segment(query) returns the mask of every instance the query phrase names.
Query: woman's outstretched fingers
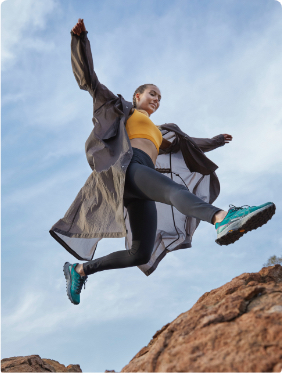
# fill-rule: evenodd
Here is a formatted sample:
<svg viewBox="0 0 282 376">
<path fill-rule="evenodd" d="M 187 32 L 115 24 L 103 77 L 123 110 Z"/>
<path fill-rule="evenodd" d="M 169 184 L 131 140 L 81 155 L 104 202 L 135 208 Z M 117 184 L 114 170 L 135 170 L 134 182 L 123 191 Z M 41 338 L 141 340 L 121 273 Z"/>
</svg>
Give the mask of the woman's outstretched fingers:
<svg viewBox="0 0 282 376">
<path fill-rule="evenodd" d="M 80 35 L 80 29 L 78 23 L 73 27 L 73 29 L 72 30 L 74 34 L 79 35 Z"/>
<path fill-rule="evenodd" d="M 78 21 L 79 25 L 80 23 L 81 31 L 86 31 L 86 30 L 85 26 L 84 21 L 83 19 L 79 19 Z"/>
<path fill-rule="evenodd" d="M 72 30 L 74 34 L 79 35 L 80 35 L 82 31 L 86 31 L 85 25 L 84 24 L 83 19 L 81 19 L 79 18 L 77 23 L 73 28 Z"/>
</svg>

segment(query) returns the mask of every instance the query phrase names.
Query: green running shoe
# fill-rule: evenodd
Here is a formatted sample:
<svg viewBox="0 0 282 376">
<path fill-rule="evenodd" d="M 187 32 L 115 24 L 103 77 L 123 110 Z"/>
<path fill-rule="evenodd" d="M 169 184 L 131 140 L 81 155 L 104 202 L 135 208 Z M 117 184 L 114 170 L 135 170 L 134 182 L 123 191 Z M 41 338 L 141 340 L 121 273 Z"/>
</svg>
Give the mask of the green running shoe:
<svg viewBox="0 0 282 376">
<path fill-rule="evenodd" d="M 217 231 L 217 238 L 215 242 L 220 245 L 228 245 L 236 241 L 246 233 L 260 227 L 266 223 L 271 219 L 274 214 L 276 209 L 275 204 L 271 202 L 266 202 L 268 203 L 258 206 L 252 206 L 244 205 L 241 207 L 237 207 L 233 205 L 229 205 L 230 209 L 229 209 L 227 214 L 223 221 L 215 224 L 215 228 Z"/>
<path fill-rule="evenodd" d="M 87 276 L 85 277 L 81 277 L 75 270 L 76 265 L 77 267 L 77 263 L 75 264 L 71 264 L 67 262 L 64 265 L 64 274 L 66 279 L 67 285 L 67 294 L 70 300 L 73 304 L 78 305 L 80 302 L 80 295 L 82 288 L 83 284 L 85 289 L 85 284 L 87 280 Z"/>
</svg>

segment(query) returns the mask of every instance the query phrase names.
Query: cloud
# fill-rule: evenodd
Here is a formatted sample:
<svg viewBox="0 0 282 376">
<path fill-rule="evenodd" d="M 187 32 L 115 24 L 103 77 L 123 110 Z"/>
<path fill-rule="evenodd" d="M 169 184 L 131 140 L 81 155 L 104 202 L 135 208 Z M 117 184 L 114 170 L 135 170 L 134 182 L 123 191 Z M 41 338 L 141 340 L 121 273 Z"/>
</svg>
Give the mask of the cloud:
<svg viewBox="0 0 282 376">
<path fill-rule="evenodd" d="M 81 176 L 81 171 L 74 171 L 71 175 L 69 172 L 61 173 L 53 175 L 49 178 L 42 179 L 40 182 L 32 183 L 25 188 L 15 188 L 12 192 L 5 196 L 5 200 L 1 203 L 3 208 L 22 205 L 25 206 L 31 201 L 33 201 L 38 198 L 46 196 L 46 195 L 51 189 L 58 188 L 58 183 L 63 185 L 66 183 L 76 179 Z"/>
<path fill-rule="evenodd" d="M 10 0 L 2 3 L 2 26 L 1 24 L 2 40 L 1 52 L 2 58 L 2 70 L 4 70 L 11 66 L 15 61 L 15 60 L 20 58 L 20 51 L 24 48 L 34 49 L 40 51 L 50 48 L 50 43 L 45 43 L 34 36 L 35 32 L 43 30 L 46 25 L 47 18 L 58 6 L 57 0 L 27 0 L 23 1 L 19 0 Z"/>
</svg>

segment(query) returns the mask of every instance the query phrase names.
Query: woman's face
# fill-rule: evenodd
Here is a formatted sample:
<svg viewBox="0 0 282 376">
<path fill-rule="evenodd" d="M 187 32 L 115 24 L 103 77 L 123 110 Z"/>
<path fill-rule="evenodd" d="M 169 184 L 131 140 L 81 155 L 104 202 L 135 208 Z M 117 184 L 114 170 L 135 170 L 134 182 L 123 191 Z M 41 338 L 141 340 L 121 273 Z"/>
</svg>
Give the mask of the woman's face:
<svg viewBox="0 0 282 376">
<path fill-rule="evenodd" d="M 145 90 L 142 94 L 138 93 L 136 95 L 136 108 L 139 109 L 145 110 L 149 115 L 149 116 L 153 113 L 158 109 L 160 104 L 161 96 L 160 90 L 156 86 L 150 85 Z"/>
</svg>

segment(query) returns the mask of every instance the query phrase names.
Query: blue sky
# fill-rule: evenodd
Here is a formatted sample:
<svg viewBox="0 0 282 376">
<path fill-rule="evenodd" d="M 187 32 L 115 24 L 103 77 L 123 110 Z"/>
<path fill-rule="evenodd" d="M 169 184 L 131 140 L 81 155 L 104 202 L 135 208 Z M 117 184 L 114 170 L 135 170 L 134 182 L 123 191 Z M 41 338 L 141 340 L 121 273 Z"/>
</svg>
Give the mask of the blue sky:
<svg viewBox="0 0 282 376">
<path fill-rule="evenodd" d="M 2 357 L 35 354 L 67 364 L 78 363 L 84 372 L 104 372 L 106 368 L 118 371 L 148 342 L 156 331 L 192 306 L 203 293 L 220 286 L 243 272 L 257 272 L 271 255 L 282 255 L 281 214 L 282 67 L 282 7 L 277 0 L 142 0 L 98 0 L 94 1 L 30 0 L 7 0 L 1 5 L 2 37 L 2 323 Z M 137 268 L 102 272 L 90 277 L 81 296 L 81 305 L 73 306 L 67 298 L 62 268 L 65 261 L 75 262 L 75 258 L 67 253 L 48 233 L 52 225 L 63 216 L 91 172 L 84 153 L 84 144 L 92 128 L 92 100 L 88 93 L 79 90 L 71 69 L 70 58 L 70 31 L 79 17 L 84 18 L 92 48 L 95 69 L 101 82 L 130 101 L 135 88 L 146 82 L 154 82 L 162 92 L 162 104 L 152 119 L 156 124 L 174 122 L 192 137 L 212 137 L 221 133 L 233 134 L 233 142 L 206 155 L 220 167 L 217 171 L 221 185 L 221 194 L 214 204 L 227 210 L 229 205 L 258 205 L 268 201 L 276 202 L 277 212 L 267 225 L 246 235 L 233 245 L 221 247 L 214 242 L 217 233 L 209 223 L 201 223 L 194 236 L 192 248 L 169 253 L 151 276 L 147 277 Z M 96 257 L 124 248 L 124 239 L 108 239 L 100 242 Z"/>
</svg>

